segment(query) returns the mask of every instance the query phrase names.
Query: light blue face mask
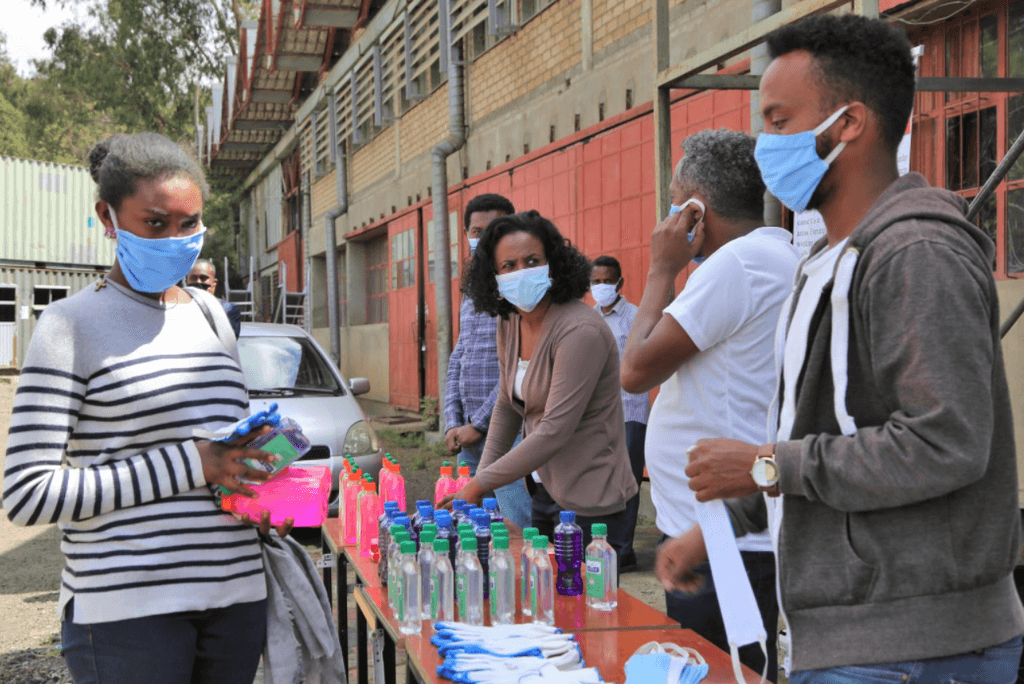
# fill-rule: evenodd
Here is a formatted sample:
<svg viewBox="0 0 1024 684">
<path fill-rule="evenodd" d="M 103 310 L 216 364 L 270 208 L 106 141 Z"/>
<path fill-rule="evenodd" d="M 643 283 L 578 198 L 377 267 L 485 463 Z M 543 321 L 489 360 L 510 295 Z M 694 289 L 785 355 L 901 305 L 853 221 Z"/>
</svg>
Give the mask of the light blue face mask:
<svg viewBox="0 0 1024 684">
<path fill-rule="evenodd" d="M 669 653 L 658 653 L 634 654 L 625 664 L 626 684 L 696 684 L 704 679 L 710 670 L 706 662 L 675 656 Z"/>
<path fill-rule="evenodd" d="M 702 201 L 692 197 L 681 205 L 671 204 L 668 216 L 674 215 L 680 212 L 687 206 L 692 203 L 699 207 L 701 211 L 701 217 L 698 222 L 702 221 L 706 212 L 706 208 Z M 692 258 L 693 263 L 699 266 L 705 261 L 707 257 L 699 254 Z M 692 243 L 696 234 L 692 231 L 687 234 L 688 241 Z"/>
<path fill-rule="evenodd" d="M 528 313 L 532 311 L 543 298 L 551 287 L 551 280 L 549 274 L 549 266 L 545 265 L 521 270 L 496 276 L 497 283 L 500 295 L 520 311 Z"/>
<path fill-rule="evenodd" d="M 142 238 L 119 228 L 115 212 L 111 207 L 110 213 L 117 238 L 116 256 L 121 269 L 131 287 L 138 292 L 153 293 L 166 291 L 188 274 L 202 250 L 206 228 L 200 223 L 198 231 L 191 236 L 154 239 Z"/>
<path fill-rule="evenodd" d="M 474 254 L 479 242 L 479 238 L 468 238 L 469 247 L 471 256 Z"/>
<path fill-rule="evenodd" d="M 785 205 L 796 213 L 804 211 L 830 165 L 847 144 L 840 141 L 825 159 L 818 157 L 816 138 L 838 120 L 849 106 L 843 106 L 814 129 L 790 135 L 759 133 L 755 149 L 755 158 L 767 189 Z"/>
</svg>

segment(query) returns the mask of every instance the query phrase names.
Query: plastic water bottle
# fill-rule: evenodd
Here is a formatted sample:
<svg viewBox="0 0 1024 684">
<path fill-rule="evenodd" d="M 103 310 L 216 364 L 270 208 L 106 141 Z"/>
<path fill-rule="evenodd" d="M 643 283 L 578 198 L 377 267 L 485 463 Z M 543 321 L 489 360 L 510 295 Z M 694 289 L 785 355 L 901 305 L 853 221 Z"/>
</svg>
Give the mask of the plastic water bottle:
<svg viewBox="0 0 1024 684">
<path fill-rule="evenodd" d="M 392 610 L 397 611 L 397 605 L 395 602 L 395 586 L 397 583 L 398 569 L 400 561 L 401 545 L 404 541 L 409 541 L 407 531 L 396 525 L 396 529 L 391 533 L 391 541 L 387 550 L 387 560 L 388 564 L 387 585 L 389 589 L 388 603 Z"/>
<path fill-rule="evenodd" d="M 417 554 L 417 560 L 420 570 L 421 584 L 422 618 L 428 620 L 431 613 L 430 600 L 430 581 L 431 571 L 436 555 L 434 548 L 434 544 L 436 532 L 431 530 L 424 530 L 420 536 L 420 545 Z"/>
<path fill-rule="evenodd" d="M 343 535 L 345 544 L 354 545 L 358 540 L 358 495 L 362 492 L 361 477 L 361 471 L 357 468 L 350 472 L 343 491 Z"/>
<path fill-rule="evenodd" d="M 357 534 L 359 541 L 359 547 L 360 555 L 364 557 L 370 557 L 370 541 L 376 538 L 377 507 L 378 497 L 372 480 L 364 481 L 362 496 L 359 500 L 359 513 Z"/>
<path fill-rule="evenodd" d="M 465 512 L 466 502 L 462 499 L 456 499 L 452 501 L 452 508 L 451 510 L 453 523 L 457 525 L 464 522 L 467 522 L 465 518 Z"/>
<path fill-rule="evenodd" d="M 490 515 L 485 511 L 481 510 L 474 513 L 474 529 L 477 545 L 477 555 L 481 565 L 482 571 L 486 578 L 489 574 L 490 545 L 492 537 L 490 526 Z M 484 598 L 489 598 L 489 583 L 485 581 L 484 590 Z"/>
<path fill-rule="evenodd" d="M 541 535 L 537 535 L 531 541 L 533 548 L 533 555 L 531 561 L 530 589 L 531 595 L 530 599 L 533 622 L 554 625 L 554 594 L 552 565 L 547 551 L 548 543 L 548 537 Z"/>
<path fill-rule="evenodd" d="M 452 478 L 452 467 L 448 461 L 444 461 L 440 469 L 440 475 L 435 485 L 435 494 L 434 505 L 436 506 L 447 496 L 451 493 L 455 482 Z"/>
<path fill-rule="evenodd" d="M 394 523 L 394 518 L 397 513 L 397 509 L 392 502 L 387 502 L 384 511 L 378 519 L 378 531 L 377 536 L 378 544 L 378 548 L 386 551 L 390 542 L 390 531 L 391 527 Z M 378 575 L 382 581 L 386 574 L 386 562 L 382 562 L 378 569 Z"/>
<path fill-rule="evenodd" d="M 398 616 L 401 632 L 405 634 L 415 634 L 420 632 L 422 628 L 421 616 L 422 608 L 420 567 L 416 558 L 416 547 L 413 542 L 407 541 L 402 544 L 401 560 L 397 583 L 401 588 Z"/>
<path fill-rule="evenodd" d="M 462 541 L 467 535 L 475 537 L 475 532 L 471 523 L 467 522 L 462 522 L 457 525 L 457 540 L 455 552 L 456 557 L 458 553 L 462 550 Z M 453 563 L 457 562 L 456 558 L 453 558 Z M 457 572 L 457 565 L 453 565 L 456 569 Z"/>
<path fill-rule="evenodd" d="M 579 596 L 583 591 L 583 584 L 581 574 L 581 568 L 584 556 L 582 541 L 583 537 L 581 528 L 575 523 L 575 511 L 560 511 L 560 523 L 555 529 L 555 555 L 558 568 L 558 576 L 556 586 L 557 594 L 565 596 Z"/>
<path fill-rule="evenodd" d="M 403 526 L 409 534 L 410 540 L 418 545 L 418 535 L 415 534 L 409 517 L 400 512 L 395 518 L 395 523 Z"/>
<path fill-rule="evenodd" d="M 465 461 L 461 461 L 458 470 L 458 477 L 455 481 L 454 486 L 454 491 L 457 492 L 461 491 L 466 485 L 468 485 L 471 479 L 470 474 L 470 467 Z"/>
<path fill-rule="evenodd" d="M 453 549 L 457 548 L 457 534 L 452 525 L 451 517 L 449 512 L 445 510 L 439 510 L 435 515 L 435 520 L 437 527 L 437 532 L 435 540 L 444 540 L 448 542 L 447 547 L 449 562 L 453 572 L 455 568 Z"/>
<path fill-rule="evenodd" d="M 520 599 L 521 609 L 524 616 L 532 616 L 531 604 L 530 583 L 531 579 L 530 564 L 533 552 L 532 542 L 532 538 L 538 535 L 539 531 L 536 527 L 528 527 L 523 530 L 524 541 L 520 561 L 520 574 L 521 580 Z"/>
<path fill-rule="evenodd" d="M 607 541 L 607 524 L 597 523 L 590 526 L 593 540 L 586 549 L 586 584 L 587 606 L 602 611 L 610 611 L 615 609 L 617 605 L 617 554 Z"/>
<path fill-rule="evenodd" d="M 454 572 L 449 559 L 449 541 L 445 539 L 437 539 L 434 543 L 435 558 L 430 572 L 430 618 L 431 622 L 442 621 L 455 621 L 454 600 Z"/>
<path fill-rule="evenodd" d="M 500 535 L 494 538 L 494 550 L 490 559 L 488 578 L 491 621 L 492 625 L 505 625 L 514 624 L 515 600 L 515 562 L 509 548 L 509 538 Z"/>
<path fill-rule="evenodd" d="M 378 537 L 378 546 L 381 556 L 378 566 L 378 576 L 383 586 L 389 586 L 393 584 L 393 577 L 394 567 L 392 563 L 392 545 L 395 541 L 394 535 L 404 530 L 403 526 L 396 524 L 392 519 L 392 523 L 389 527 L 386 536 L 386 541 L 381 542 L 382 537 Z"/>
<path fill-rule="evenodd" d="M 423 522 L 422 517 L 421 507 L 425 506 L 429 506 L 429 501 L 423 500 L 416 500 L 414 511 L 410 518 L 414 529 L 418 532 L 422 526 Z M 431 510 L 433 510 L 431 506 Z"/>
<path fill-rule="evenodd" d="M 464 553 L 456 578 L 457 586 L 456 590 L 460 622 L 472 625 L 483 625 L 483 572 L 476 554 L 476 539 L 468 536 L 463 539 Z"/>
<path fill-rule="evenodd" d="M 504 519 L 499 509 L 497 499 L 493 497 L 490 497 L 483 499 L 483 507 L 488 513 L 492 522 L 504 522 Z"/>
<path fill-rule="evenodd" d="M 491 541 L 489 545 L 489 552 L 491 557 L 493 557 L 495 548 L 494 541 L 499 538 L 503 538 L 509 541 L 509 533 L 504 529 L 499 529 L 497 530 L 492 530 L 492 537 Z"/>
<path fill-rule="evenodd" d="M 425 524 L 432 523 L 434 519 L 434 512 L 432 507 L 428 504 L 425 504 L 418 507 L 418 509 L 411 519 L 412 529 L 418 536 Z"/>
</svg>

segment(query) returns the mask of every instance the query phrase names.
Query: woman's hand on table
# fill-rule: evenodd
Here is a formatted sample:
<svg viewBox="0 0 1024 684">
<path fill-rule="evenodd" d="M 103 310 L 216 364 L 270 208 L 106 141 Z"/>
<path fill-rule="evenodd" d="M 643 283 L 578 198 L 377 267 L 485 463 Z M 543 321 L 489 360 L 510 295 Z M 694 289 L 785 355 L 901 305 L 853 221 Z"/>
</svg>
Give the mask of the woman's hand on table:
<svg viewBox="0 0 1024 684">
<path fill-rule="evenodd" d="M 456 493 L 444 497 L 439 503 L 437 507 L 439 509 L 451 510 L 452 506 L 452 502 L 456 499 L 460 499 L 464 500 L 468 503 L 478 506 L 482 504 L 485 492 L 477 483 L 474 477 L 463 489 Z"/>
</svg>

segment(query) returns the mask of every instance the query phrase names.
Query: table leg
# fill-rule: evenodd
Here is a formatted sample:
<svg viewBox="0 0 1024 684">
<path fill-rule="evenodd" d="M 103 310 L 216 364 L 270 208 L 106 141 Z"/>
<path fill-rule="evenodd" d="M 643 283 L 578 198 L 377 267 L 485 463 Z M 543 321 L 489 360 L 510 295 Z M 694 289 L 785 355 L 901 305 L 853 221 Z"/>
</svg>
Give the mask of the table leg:
<svg viewBox="0 0 1024 684">
<path fill-rule="evenodd" d="M 386 630 L 382 630 L 384 643 L 383 654 L 384 680 L 385 684 L 396 684 L 396 646 L 395 642 Z"/>
<path fill-rule="evenodd" d="M 361 610 L 357 608 L 356 613 L 357 645 L 357 680 L 358 684 L 368 684 L 368 660 L 367 656 L 368 640 L 367 636 L 368 628 L 367 621 Z"/>
<path fill-rule="evenodd" d="M 342 653 L 346 673 L 346 677 L 349 670 L 349 631 L 348 608 L 347 565 L 347 557 L 341 552 L 336 559 L 338 622 L 338 638 Z"/>
<path fill-rule="evenodd" d="M 332 570 L 329 564 L 325 564 L 322 570 L 322 577 L 329 604 L 333 607 L 334 603 L 332 593 L 333 588 L 332 583 Z M 321 537 L 322 557 L 327 557 L 331 552 L 327 542 L 327 536 L 321 530 Z"/>
</svg>

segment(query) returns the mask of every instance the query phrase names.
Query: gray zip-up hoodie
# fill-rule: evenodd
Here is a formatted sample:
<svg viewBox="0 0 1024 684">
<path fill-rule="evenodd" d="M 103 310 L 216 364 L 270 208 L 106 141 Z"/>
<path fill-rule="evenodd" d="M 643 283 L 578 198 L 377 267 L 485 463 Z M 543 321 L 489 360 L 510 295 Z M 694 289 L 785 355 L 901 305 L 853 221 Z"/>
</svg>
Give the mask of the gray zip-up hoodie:
<svg viewBox="0 0 1024 684">
<path fill-rule="evenodd" d="M 792 670 L 913 660 L 958 654 L 1002 643 L 1024 632 L 1024 614 L 1011 577 L 1021 543 L 1013 424 L 1000 342 L 998 304 L 991 270 L 995 251 L 990 238 L 964 218 L 967 202 L 953 193 L 929 187 L 922 175 L 910 174 L 898 179 L 881 195 L 851 235 L 812 318 L 805 362 L 796 388 L 780 387 L 779 406 L 784 392 L 796 391 L 796 413 L 790 441 L 777 443 L 776 457 L 781 469 L 782 517 L 778 546 L 780 598 L 790 628 Z M 763 496 L 728 501 L 736 530 L 764 530 L 768 523 Z M 823 239 L 811 254 L 827 247 Z"/>
</svg>

